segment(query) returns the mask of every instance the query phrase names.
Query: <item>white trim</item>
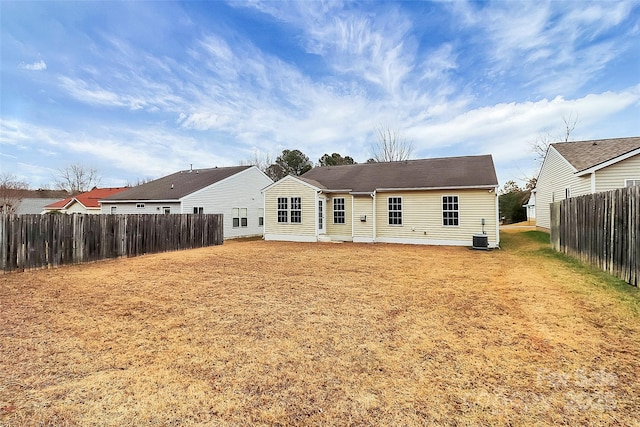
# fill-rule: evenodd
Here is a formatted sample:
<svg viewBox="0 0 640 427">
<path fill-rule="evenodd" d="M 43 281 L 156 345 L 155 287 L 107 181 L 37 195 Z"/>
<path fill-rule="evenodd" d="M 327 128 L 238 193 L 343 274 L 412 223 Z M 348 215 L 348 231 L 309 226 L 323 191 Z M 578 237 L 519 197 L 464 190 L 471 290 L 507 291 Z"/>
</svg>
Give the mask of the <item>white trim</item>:
<svg viewBox="0 0 640 427">
<path fill-rule="evenodd" d="M 338 241 L 349 242 L 353 241 L 353 236 L 343 235 L 326 234 L 326 236 L 330 238 L 332 242 L 333 241 Z"/>
<path fill-rule="evenodd" d="M 590 192 L 593 193 L 591 194 L 596 193 L 596 175 L 595 171 L 591 173 L 590 182 Z"/>
<path fill-rule="evenodd" d="M 473 243 L 472 240 L 452 240 L 430 239 L 415 239 L 405 238 L 383 237 L 379 237 L 376 242 L 382 243 L 405 244 L 427 245 L 450 246 L 464 246 L 471 247 Z M 490 243 L 489 247 L 496 247 L 496 245 L 491 245 Z"/>
<path fill-rule="evenodd" d="M 497 186 L 495 192 L 494 190 L 495 198 L 495 207 L 496 239 L 496 243 L 493 247 L 499 247 L 500 243 L 500 228 L 499 207 L 499 203 L 498 188 Z M 534 207 L 534 218 L 536 213 L 535 208 L 535 204 Z M 531 191 L 533 192 L 537 191 L 535 189 Z"/>
<path fill-rule="evenodd" d="M 317 242 L 318 240 L 317 236 L 294 235 L 282 234 L 264 234 L 264 240 L 282 241 L 301 242 Z"/>
<path fill-rule="evenodd" d="M 603 162 L 599 164 L 575 173 L 578 176 L 583 176 L 607 167 L 627 159 L 636 155 L 640 155 L 640 148 L 638 148 L 629 152 L 616 157 L 607 161 Z"/>
<path fill-rule="evenodd" d="M 110 200 L 106 199 L 102 200 L 99 200 L 99 203 L 109 204 L 124 203 L 177 203 L 181 203 L 181 199 L 140 199 L 118 200 Z"/>
<path fill-rule="evenodd" d="M 361 237 L 353 237 L 353 242 L 356 243 L 375 243 L 375 241 L 373 238 Z"/>
<path fill-rule="evenodd" d="M 271 188 L 284 182 L 289 180 L 293 180 L 316 191 L 327 191 L 325 190 L 317 187 L 304 181 L 299 179 L 295 176 L 291 175 L 288 175 L 283 178 L 282 179 L 271 184 L 266 187 L 265 187 L 260 191 L 263 193 Z"/>
<path fill-rule="evenodd" d="M 351 218 L 351 236 L 352 240 L 355 233 L 354 224 L 355 226 L 355 202 L 354 204 L 355 196 L 353 195 L 351 195 L 351 209 L 352 213 Z"/>
<path fill-rule="evenodd" d="M 376 198 L 377 193 L 375 191 L 371 194 L 372 200 L 372 217 L 373 222 L 372 231 L 372 238 L 375 243 L 377 236 L 377 217 L 376 213 L 377 207 L 377 196 Z"/>
<path fill-rule="evenodd" d="M 496 185 L 486 184 L 487 185 L 467 186 L 454 186 L 432 187 L 419 187 L 397 188 L 378 188 L 374 190 L 377 192 L 389 192 L 412 191 L 432 191 L 453 190 L 476 189 L 490 189 L 497 188 Z"/>
</svg>

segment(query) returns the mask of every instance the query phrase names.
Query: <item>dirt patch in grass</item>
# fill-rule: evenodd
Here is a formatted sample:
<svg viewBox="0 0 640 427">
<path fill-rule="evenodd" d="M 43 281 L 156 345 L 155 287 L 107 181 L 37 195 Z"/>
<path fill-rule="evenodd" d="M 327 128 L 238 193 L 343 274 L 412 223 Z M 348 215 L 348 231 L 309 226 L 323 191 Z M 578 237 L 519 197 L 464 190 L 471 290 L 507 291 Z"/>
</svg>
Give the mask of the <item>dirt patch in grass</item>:
<svg viewBox="0 0 640 427">
<path fill-rule="evenodd" d="M 597 275 L 539 251 L 545 244 L 523 232 L 502 232 L 504 249 L 486 252 L 461 248 L 370 244 L 313 244 L 249 241 L 226 242 L 223 246 L 1 276 L 0 285 L 0 425 L 543 425 L 635 425 L 639 418 L 640 320 L 632 305 L 640 300 L 637 290 L 626 292 L 604 284 Z"/>
</svg>

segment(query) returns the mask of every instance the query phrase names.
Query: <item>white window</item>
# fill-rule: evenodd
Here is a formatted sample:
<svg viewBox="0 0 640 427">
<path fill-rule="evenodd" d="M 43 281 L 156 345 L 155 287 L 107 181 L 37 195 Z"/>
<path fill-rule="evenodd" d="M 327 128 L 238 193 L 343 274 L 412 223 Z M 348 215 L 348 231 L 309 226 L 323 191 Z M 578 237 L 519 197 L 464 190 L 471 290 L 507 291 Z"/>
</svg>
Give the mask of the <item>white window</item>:
<svg viewBox="0 0 640 427">
<path fill-rule="evenodd" d="M 442 204 L 443 226 L 459 226 L 459 201 L 458 196 L 442 196 Z"/>
<path fill-rule="evenodd" d="M 247 217 L 247 208 L 233 208 L 233 227 L 235 228 L 242 227 L 246 227 L 248 226 Z"/>
<path fill-rule="evenodd" d="M 247 219 L 248 213 L 248 209 L 246 208 L 240 208 L 240 226 L 243 227 L 247 227 L 248 225 L 248 217 Z"/>
<path fill-rule="evenodd" d="M 284 197 L 279 197 L 277 201 L 277 222 L 280 223 L 287 223 L 288 221 L 288 198 Z"/>
<path fill-rule="evenodd" d="M 625 181 L 625 187 L 640 186 L 640 179 L 628 179 L 626 180 Z"/>
<path fill-rule="evenodd" d="M 193 213 L 196 214 L 203 214 L 204 212 L 204 208 L 202 207 L 195 207 L 194 205 L 193 209 Z"/>
<path fill-rule="evenodd" d="M 402 197 L 388 197 L 388 225 L 402 225 Z"/>
<path fill-rule="evenodd" d="M 115 206 L 111 206 L 110 209 L 110 213 L 112 214 L 116 214 L 117 207 Z"/>
<path fill-rule="evenodd" d="M 136 208 L 145 208 L 145 204 L 143 203 L 137 203 L 136 206 Z"/>
<path fill-rule="evenodd" d="M 264 210 L 263 208 L 259 208 L 258 211 L 258 224 L 259 226 L 263 226 L 264 224 Z"/>
<path fill-rule="evenodd" d="M 291 209 L 290 213 L 291 223 L 301 223 L 302 221 L 302 212 L 301 197 L 291 197 Z"/>
<path fill-rule="evenodd" d="M 163 207 L 162 209 L 164 214 L 170 214 L 171 212 L 171 208 L 169 207 Z"/>
<path fill-rule="evenodd" d="M 345 224 L 345 198 L 333 198 L 333 218 L 334 224 Z"/>
</svg>

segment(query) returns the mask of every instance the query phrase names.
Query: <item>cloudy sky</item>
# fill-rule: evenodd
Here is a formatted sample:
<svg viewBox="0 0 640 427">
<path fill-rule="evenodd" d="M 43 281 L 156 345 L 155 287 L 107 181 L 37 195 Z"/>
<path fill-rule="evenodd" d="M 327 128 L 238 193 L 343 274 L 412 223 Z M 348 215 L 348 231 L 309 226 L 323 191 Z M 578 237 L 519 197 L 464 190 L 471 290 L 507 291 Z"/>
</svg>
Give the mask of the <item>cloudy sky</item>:
<svg viewBox="0 0 640 427">
<path fill-rule="evenodd" d="M 377 126 L 399 129 L 414 146 L 413 158 L 493 154 L 500 182 L 535 175 L 537 170 L 530 144 L 542 135 L 561 136 L 565 117 L 579 118 L 571 138 L 577 140 L 640 135 L 640 2 L 533 1 L 463 2 L 287 2 L 283 1 L 183 2 L 0 2 L 1 84 L 0 169 L 27 181 L 32 188 L 51 186 L 58 170 L 75 162 L 99 170 L 102 186 L 118 186 L 187 169 L 237 165 L 257 152 L 275 157 L 285 149 L 301 149 L 314 163 L 325 153 L 339 152 L 363 163 L 370 157 Z"/>
</svg>

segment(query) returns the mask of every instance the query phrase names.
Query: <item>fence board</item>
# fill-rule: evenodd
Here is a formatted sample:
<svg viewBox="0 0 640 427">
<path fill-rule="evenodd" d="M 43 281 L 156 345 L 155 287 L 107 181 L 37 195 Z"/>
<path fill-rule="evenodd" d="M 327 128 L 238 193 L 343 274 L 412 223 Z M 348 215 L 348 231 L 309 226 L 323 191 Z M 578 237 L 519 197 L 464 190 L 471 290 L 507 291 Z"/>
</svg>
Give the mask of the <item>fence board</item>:
<svg viewBox="0 0 640 427">
<path fill-rule="evenodd" d="M 636 186 L 567 199 L 550 205 L 551 219 L 551 245 L 553 249 L 575 257 L 582 262 L 590 264 L 622 279 L 635 286 L 639 286 L 640 276 L 640 186 Z"/>
<path fill-rule="evenodd" d="M 0 270 L 9 271 L 48 267 L 120 257 L 130 257 L 151 253 L 195 248 L 223 244 L 222 214 L 181 214 L 171 215 L 161 214 L 139 215 L 28 215 L 2 214 L 0 218 Z"/>
</svg>

